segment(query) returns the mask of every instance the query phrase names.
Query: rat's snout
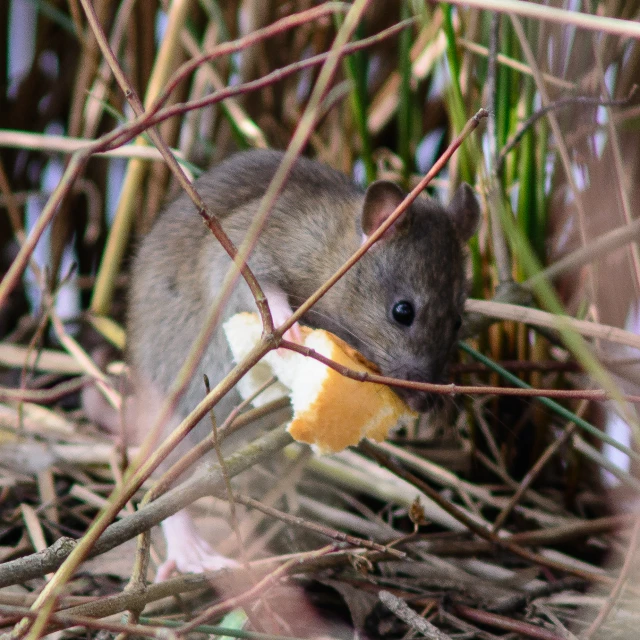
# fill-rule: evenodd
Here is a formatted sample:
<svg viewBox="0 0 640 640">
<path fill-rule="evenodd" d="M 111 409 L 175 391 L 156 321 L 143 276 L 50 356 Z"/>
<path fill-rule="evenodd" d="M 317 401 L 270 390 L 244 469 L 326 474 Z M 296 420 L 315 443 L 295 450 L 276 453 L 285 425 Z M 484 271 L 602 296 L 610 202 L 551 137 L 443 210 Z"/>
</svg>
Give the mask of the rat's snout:
<svg viewBox="0 0 640 640">
<path fill-rule="evenodd" d="M 405 400 L 411 409 L 420 413 L 425 413 L 440 405 L 443 397 L 439 394 L 419 390 L 404 388 L 396 388 L 397 393 Z M 402 377 L 407 380 L 416 382 L 429 383 L 442 383 L 443 367 L 431 365 L 419 369 L 413 369 L 409 371 Z"/>
</svg>

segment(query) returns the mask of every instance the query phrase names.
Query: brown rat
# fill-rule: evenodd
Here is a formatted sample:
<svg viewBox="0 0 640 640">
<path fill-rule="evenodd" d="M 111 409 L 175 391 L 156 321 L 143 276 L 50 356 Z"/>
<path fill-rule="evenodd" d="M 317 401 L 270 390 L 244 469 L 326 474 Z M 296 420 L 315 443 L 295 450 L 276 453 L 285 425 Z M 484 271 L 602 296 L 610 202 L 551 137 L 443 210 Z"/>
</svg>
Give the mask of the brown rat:
<svg viewBox="0 0 640 640">
<path fill-rule="evenodd" d="M 464 244 L 477 229 L 479 206 L 469 185 L 462 185 L 447 208 L 424 196 L 419 198 L 343 278 L 302 318 L 301 323 L 333 332 L 377 365 L 385 376 L 439 383 L 457 335 L 466 291 Z M 231 261 L 201 219 L 185 193 L 161 212 L 150 233 L 143 239 L 133 265 L 128 322 L 128 358 L 137 386 L 136 397 L 153 401 L 167 393 L 198 334 Z M 267 296 L 277 326 L 336 271 L 382 223 L 405 197 L 395 184 L 380 180 L 363 192 L 342 173 L 302 157 L 295 164 L 248 262 Z M 236 154 L 200 177 L 195 186 L 236 246 L 240 244 L 283 155 L 275 151 L 253 151 Z M 197 371 L 176 410 L 175 422 L 185 417 L 204 396 L 203 373 L 216 385 L 232 367 L 231 354 L 221 329 L 216 330 Z M 256 311 L 255 303 L 246 283 L 239 281 L 225 309 L 224 320 L 241 311 Z M 398 391 L 414 409 L 425 411 L 433 402 L 428 394 L 405 390 Z M 215 409 L 217 420 L 223 420 L 240 398 L 230 392 Z M 175 548 L 184 532 L 171 534 L 165 526 L 170 548 L 172 534 Z M 194 437 L 203 437 L 211 428 L 203 422 Z M 193 570 L 193 565 L 176 559 L 180 570 Z"/>
</svg>

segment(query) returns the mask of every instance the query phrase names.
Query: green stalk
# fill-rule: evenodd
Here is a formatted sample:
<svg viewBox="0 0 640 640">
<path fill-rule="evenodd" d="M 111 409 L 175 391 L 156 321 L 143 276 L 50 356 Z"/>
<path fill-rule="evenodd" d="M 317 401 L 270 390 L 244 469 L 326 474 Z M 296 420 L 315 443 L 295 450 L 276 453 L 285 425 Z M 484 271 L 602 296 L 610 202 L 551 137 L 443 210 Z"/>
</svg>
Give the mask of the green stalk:
<svg viewBox="0 0 640 640">
<path fill-rule="evenodd" d="M 446 53 L 451 77 L 451 82 L 447 98 L 455 134 L 459 133 L 465 125 L 467 119 L 465 102 L 460 84 L 460 62 L 456 46 L 455 33 L 452 20 L 452 6 L 445 4 L 440 4 L 440 8 L 443 14 L 443 27 L 447 43 Z M 461 180 L 471 184 L 475 184 L 475 170 L 472 158 L 477 157 L 478 153 L 475 137 L 470 136 L 466 145 L 460 148 L 458 155 Z M 482 260 L 477 237 L 473 237 L 469 244 L 470 258 L 472 266 L 472 288 L 473 294 L 482 297 L 483 293 Z"/>
<path fill-rule="evenodd" d="M 545 257 L 545 245 L 547 225 L 547 195 L 545 191 L 545 184 L 547 177 L 547 165 L 549 130 L 549 125 L 547 119 L 543 118 L 538 125 L 539 134 L 536 137 L 536 157 L 535 161 L 539 178 L 535 180 L 535 200 L 536 204 L 535 209 L 537 213 L 537 222 L 535 232 L 533 236 L 535 245 L 538 249 L 538 255 L 542 263 L 544 263 Z M 549 180 L 553 179 L 552 170 L 550 170 Z"/>
<path fill-rule="evenodd" d="M 411 125 L 412 109 L 411 76 L 412 68 L 410 56 L 411 40 L 411 34 L 410 30 L 405 30 L 400 34 L 399 49 L 399 62 L 401 82 L 400 81 L 398 112 L 398 152 L 403 164 L 403 178 L 405 188 L 408 187 L 408 182 L 413 166 L 411 150 Z M 410 15 L 408 0 L 404 0 L 401 6 L 401 19 L 408 19 Z"/>
<path fill-rule="evenodd" d="M 519 188 L 517 208 L 517 221 L 522 232 L 532 239 L 534 251 L 538 259 L 543 259 L 539 242 L 541 235 L 540 222 L 537 215 L 536 180 L 537 171 L 536 164 L 536 154 L 534 129 L 530 128 L 521 141 L 518 162 Z M 524 77 L 524 87 L 525 119 L 532 114 L 535 89 L 533 79 Z"/>
<path fill-rule="evenodd" d="M 367 114 L 369 103 L 367 84 L 368 68 L 368 55 L 366 50 L 360 50 L 345 57 L 343 65 L 345 73 L 352 83 L 352 90 L 350 94 L 351 108 L 360 139 L 361 147 L 361 155 L 364 166 L 366 184 L 373 182 L 376 177 L 376 170 L 372 152 L 372 145 L 368 127 Z M 362 25 L 355 31 L 358 39 L 362 36 Z M 336 20 L 342 20 L 341 14 L 336 14 Z M 400 38 L 402 38 L 408 30 L 404 30 Z"/>
<path fill-rule="evenodd" d="M 540 397 L 534 398 L 545 406 L 565 419 L 575 423 L 579 427 L 600 440 L 604 441 L 625 454 L 634 460 L 640 462 L 640 455 L 619 442 L 593 425 L 553 400 L 548 398 Z M 466 343 L 460 341 L 458 345 L 460 349 L 498 374 L 513 385 L 525 389 L 531 389 L 532 387 Z"/>
<path fill-rule="evenodd" d="M 628 410 L 624 398 L 611 376 L 602 366 L 589 348 L 583 337 L 570 327 L 564 326 L 560 322 L 558 331 L 567 348 L 571 351 L 582 366 L 594 379 L 598 385 L 606 391 L 617 405 L 620 415 L 628 424 L 633 433 L 635 441 L 640 443 L 640 426 L 633 411 Z M 512 216 L 503 214 L 503 227 L 511 246 L 513 255 L 517 256 L 520 265 L 528 278 L 540 272 L 542 268 L 526 235 L 518 228 Z M 535 293 L 548 312 L 556 314 L 559 320 L 566 314 L 562 304 L 555 291 L 547 279 L 540 278 L 535 281 L 534 288 Z"/>
<path fill-rule="evenodd" d="M 460 84 L 460 62 L 456 45 L 455 33 L 452 20 L 452 6 L 445 4 L 440 5 L 443 15 L 443 26 L 447 44 L 446 54 L 450 72 L 451 81 L 448 99 L 455 134 L 459 133 L 465 125 L 467 118 L 465 105 Z M 460 149 L 459 156 L 460 175 L 462 180 L 471 184 L 475 181 L 470 154 L 466 145 Z"/>
</svg>

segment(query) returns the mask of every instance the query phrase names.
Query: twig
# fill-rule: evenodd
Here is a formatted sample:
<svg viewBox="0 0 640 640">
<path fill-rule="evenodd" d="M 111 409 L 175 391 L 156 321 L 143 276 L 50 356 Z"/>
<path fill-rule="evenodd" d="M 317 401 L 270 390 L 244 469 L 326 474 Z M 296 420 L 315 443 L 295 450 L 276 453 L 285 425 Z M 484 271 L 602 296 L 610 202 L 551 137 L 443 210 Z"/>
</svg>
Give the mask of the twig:
<svg viewBox="0 0 640 640">
<path fill-rule="evenodd" d="M 169 167 L 194 204 L 197 210 L 213 234 L 232 260 L 236 260 L 238 251 L 222 227 L 216 216 L 209 212 L 206 204 L 184 172 L 166 144 L 157 129 L 150 127 L 148 132 Z M 94 9 L 89 0 L 80 0 L 102 52 L 126 97 L 137 116 L 142 116 L 146 113 L 144 107 L 128 79 L 121 68 L 117 59 L 110 47 L 105 34 L 100 24 Z M 264 327 L 273 330 L 273 322 L 266 298 L 254 275 L 245 260 L 236 263 L 254 298 Z"/>
<path fill-rule="evenodd" d="M 571 25 L 585 29 L 630 37 L 640 39 L 640 23 L 629 20 L 620 19 L 557 8 L 546 5 L 540 5 L 520 0 L 447 0 L 448 4 L 459 5 L 476 8 L 486 11 L 495 11 L 557 23 L 564 27 Z"/>
<path fill-rule="evenodd" d="M 387 553 L 392 556 L 399 559 L 406 558 L 406 553 L 394 549 L 388 546 L 383 545 L 367 540 L 349 535 L 337 530 L 324 526 L 301 517 L 286 513 L 269 506 L 250 497 L 238 494 L 232 495 L 236 501 L 248 507 L 253 508 L 278 519 L 286 523 L 302 527 L 315 532 L 339 542 L 345 542 L 353 546 L 362 547 Z"/>
<path fill-rule="evenodd" d="M 393 613 L 413 629 L 431 640 L 452 640 L 450 636 L 441 631 L 431 623 L 411 609 L 404 601 L 385 590 L 381 590 L 378 594 L 380 601 Z"/>
<path fill-rule="evenodd" d="M 51 349 L 41 349 L 37 355 L 30 352 L 28 348 L 24 346 L 5 342 L 0 344 L 0 364 L 5 367 L 17 367 L 21 368 L 25 367 L 33 371 L 42 371 L 53 372 L 62 374 L 79 375 L 84 372 L 74 358 L 60 351 Z"/>
<path fill-rule="evenodd" d="M 453 608 L 457 614 L 467 619 L 481 624 L 488 625 L 499 628 L 503 630 L 515 632 L 519 636 L 524 636 L 538 640 L 565 640 L 565 636 L 548 630 L 542 627 L 533 624 L 499 615 L 491 612 L 478 610 L 461 604 L 456 604 Z"/>
<path fill-rule="evenodd" d="M 58 612 L 50 615 L 50 623 L 46 630 L 47 634 L 52 633 L 56 630 L 80 626 L 90 629 L 123 633 L 161 640 L 167 640 L 167 632 L 165 628 L 161 627 L 146 625 L 117 623 L 85 616 L 81 616 L 64 612 Z M 12 606 L 0 604 L 0 612 L 14 616 L 16 621 L 24 617 L 34 618 L 39 614 L 35 611 L 31 611 L 25 607 Z"/>
<path fill-rule="evenodd" d="M 102 554 L 158 524 L 169 516 L 184 508 L 200 497 L 223 491 L 223 482 L 219 469 L 215 468 L 203 476 L 192 478 L 155 500 L 145 507 L 107 527 L 97 540 L 91 551 L 91 557 Z M 42 552 L 0 564 L 0 587 L 20 583 L 56 570 L 82 542 L 65 538 L 61 538 Z M 292 441 L 291 437 L 285 430 L 283 426 L 274 430 L 228 458 L 227 463 L 230 476 L 235 476 L 274 454 Z"/>
<path fill-rule="evenodd" d="M 118 147 L 130 141 L 149 127 L 174 116 L 186 113 L 192 110 L 218 103 L 227 98 L 243 94 L 269 85 L 297 71 L 326 62 L 328 54 L 324 53 L 275 71 L 257 80 L 231 87 L 213 94 L 202 100 L 165 108 L 152 118 L 145 114 L 89 143 L 81 150 L 75 152 L 58 185 L 51 195 L 29 235 L 25 244 L 14 259 L 0 284 L 0 306 L 4 303 L 7 297 L 16 285 L 40 237 L 56 213 L 59 202 L 65 198 L 90 156 Z M 360 41 L 344 46 L 342 50 L 344 55 L 371 46 L 409 26 L 414 21 L 406 21 Z"/>
<path fill-rule="evenodd" d="M 210 416 L 212 431 L 213 446 L 224 482 L 226 499 L 229 506 L 229 518 L 232 529 L 235 535 L 242 561 L 246 569 L 248 565 L 248 560 L 239 525 L 233 491 L 231 481 L 221 447 L 221 439 L 215 415 L 211 408 Z M 204 374 L 204 382 L 207 394 L 211 392 L 208 376 Z"/>
<path fill-rule="evenodd" d="M 531 76 L 533 75 L 530 67 L 520 61 L 503 54 L 498 53 L 496 57 L 497 62 L 522 73 Z M 473 53 L 486 57 L 489 57 L 489 49 L 477 43 L 462 37 L 458 37 L 456 41 L 460 45 Z M 565 90 L 576 90 L 576 84 L 555 76 L 548 73 L 541 73 L 544 80 L 550 84 Z"/>
<path fill-rule="evenodd" d="M 359 449 L 385 467 L 423 492 L 437 504 L 474 533 L 484 539 L 490 541 L 497 546 L 511 552 L 528 561 L 578 576 L 591 581 L 611 584 L 612 580 L 608 575 L 596 574 L 576 567 L 572 567 L 529 551 L 514 543 L 508 538 L 499 537 L 478 524 L 454 504 L 450 502 L 425 482 L 396 463 L 377 446 L 366 440 L 360 443 Z"/>
<path fill-rule="evenodd" d="M 556 413 L 569 421 L 575 422 L 581 428 L 597 438 L 609 444 L 613 447 L 621 451 L 634 460 L 640 462 L 640 455 L 630 448 L 623 445 L 617 440 L 567 409 L 550 398 L 539 396 L 538 401 Z M 507 371 L 476 350 L 465 343 L 459 342 L 458 347 L 472 356 L 472 357 L 488 366 L 512 383 L 522 388 L 531 388 L 528 384 L 519 379 L 518 377 Z"/>
<path fill-rule="evenodd" d="M 473 299 L 468 299 L 465 304 L 465 309 L 471 312 L 484 314 L 503 319 L 510 320 L 536 326 L 543 326 L 558 330 L 571 329 L 582 335 L 610 341 L 640 349 L 640 336 L 632 332 L 608 325 L 576 319 L 570 316 L 555 314 L 523 306 L 498 302 Z"/>
<path fill-rule="evenodd" d="M 530 397 L 568 399 L 585 399 L 597 401 L 606 401 L 612 398 L 606 390 L 534 389 L 527 385 L 522 387 L 499 387 L 428 383 L 416 382 L 360 371 L 356 371 L 335 362 L 311 348 L 282 339 L 279 346 L 312 358 L 326 365 L 346 377 L 363 382 L 368 382 L 450 396 L 461 394 L 472 395 L 499 395 L 521 397 Z M 632 395 L 621 396 L 629 402 L 640 403 L 640 396 Z"/>
<path fill-rule="evenodd" d="M 144 117 L 138 117 L 126 126 L 119 129 L 109 136 L 104 149 L 117 147 L 126 143 L 152 125 L 158 124 L 170 118 L 187 113 L 191 111 L 216 104 L 228 98 L 249 93 L 271 85 L 286 78 L 294 73 L 325 63 L 329 57 L 329 53 L 321 53 L 301 61 L 290 64 L 275 70 L 255 80 L 222 89 L 212 94 L 199 99 L 166 107 L 160 110 L 155 114 L 145 113 Z M 404 20 L 372 36 L 344 45 L 342 52 L 343 56 L 372 46 L 398 33 L 404 29 L 414 24 L 414 20 Z"/>
<path fill-rule="evenodd" d="M 38 134 L 29 132 L 9 130 L 0 130 L 0 147 L 56 152 L 69 154 L 91 148 L 92 142 L 84 138 L 78 138 L 45 134 Z M 163 156 L 155 147 L 145 147 L 135 144 L 127 144 L 120 147 L 93 154 L 99 157 L 137 158 L 152 161 L 163 161 Z M 180 151 L 172 148 L 170 152 L 179 158 L 183 159 Z"/>
<path fill-rule="evenodd" d="M 446 164 L 465 139 L 478 127 L 480 123 L 488 114 L 485 109 L 480 109 L 467 123 L 459 135 L 451 143 L 442 155 L 411 192 L 407 195 L 403 201 L 378 228 L 341 268 L 332 276 L 293 313 L 291 317 L 277 329 L 276 335 L 281 336 L 311 308 L 384 234 L 421 193 Z"/>
<path fill-rule="evenodd" d="M 253 587 L 237 597 L 230 598 L 225 601 L 208 608 L 188 623 L 181 627 L 177 632 L 178 636 L 183 636 L 191 631 L 198 626 L 209 621 L 212 618 L 240 606 L 265 591 L 280 578 L 285 575 L 289 569 L 296 565 L 299 561 L 297 558 L 286 562 L 263 578 Z M 314 559 L 331 553 L 334 549 L 333 545 L 328 546 L 305 554 L 299 554 L 303 558 L 309 558 Z"/>
<path fill-rule="evenodd" d="M 624 529 L 633 524 L 636 517 L 633 513 L 615 516 L 610 516 L 582 522 L 578 521 L 546 529 L 539 529 L 512 534 L 509 540 L 522 546 L 553 546 L 599 534 Z M 427 540 L 426 547 L 428 552 L 437 555 L 470 556 L 490 552 L 492 544 L 485 540 L 448 541 L 442 540 Z"/>
<path fill-rule="evenodd" d="M 165 89 L 154 101 L 148 110 L 150 114 L 156 114 L 168 100 L 172 92 L 199 67 L 204 63 L 211 62 L 217 58 L 244 50 L 274 35 L 279 35 L 292 28 L 336 13 L 345 12 L 349 6 L 346 2 L 327 2 L 321 5 L 282 18 L 267 26 L 252 32 L 231 42 L 225 42 L 213 47 L 211 51 L 197 56 L 182 64 L 175 72 L 167 83 Z"/>
<path fill-rule="evenodd" d="M 640 540 L 640 516 L 636 520 L 629 543 L 623 566 L 612 590 L 604 605 L 583 636 L 584 640 L 589 640 L 597 631 L 605 621 L 615 604 L 629 575 L 634 559 L 638 550 L 638 544 Z"/>
<path fill-rule="evenodd" d="M 501 598 L 486 609 L 494 613 L 505 614 L 520 609 L 528 605 L 532 600 L 569 590 L 584 588 L 585 583 L 582 579 L 574 577 L 571 577 L 551 582 L 542 583 L 529 589 L 523 594 L 519 593 Z"/>
<path fill-rule="evenodd" d="M 498 515 L 495 519 L 492 530 L 496 535 L 500 530 L 515 507 L 536 478 L 547 463 L 555 454 L 571 437 L 577 428 L 574 422 L 567 426 L 560 437 L 552 442 L 538 459 L 519 484 L 517 489 L 507 504 Z"/>
<path fill-rule="evenodd" d="M 101 371 L 82 347 L 78 343 L 78 342 L 67 333 L 62 322 L 52 306 L 49 315 L 51 322 L 57 337 L 66 350 L 78 363 L 85 373 L 95 379 L 96 385 L 106 400 L 116 411 L 120 410 L 122 403 L 121 395 L 113 388 L 107 376 Z"/>
<path fill-rule="evenodd" d="M 575 434 L 573 436 L 572 443 L 574 450 L 578 452 L 594 463 L 600 468 L 609 472 L 629 487 L 634 490 L 636 494 L 640 495 L 640 481 L 635 477 L 620 467 L 608 457 L 589 444 L 582 438 Z"/>
<path fill-rule="evenodd" d="M 66 396 L 76 392 L 88 385 L 96 383 L 95 379 L 85 376 L 62 382 L 48 389 L 20 389 L 16 388 L 0 387 L 0 400 L 4 401 L 21 402 L 29 402 L 43 404 L 52 403 Z"/>
<path fill-rule="evenodd" d="M 203 456 L 214 448 L 213 435 L 209 435 L 193 447 L 169 468 L 156 482 L 150 491 L 157 497 L 165 493 L 174 482 L 190 467 Z M 221 439 L 225 438 L 236 430 L 251 423 L 260 418 L 271 413 L 290 406 L 289 398 L 287 397 L 269 403 L 258 408 L 249 410 L 229 421 L 229 416 L 220 428 L 219 433 Z"/>
<path fill-rule="evenodd" d="M 640 219 L 636 219 L 631 223 L 612 230 L 598 237 L 588 244 L 561 258 L 538 273 L 532 276 L 520 286 L 531 291 L 539 281 L 545 279 L 552 280 L 566 272 L 594 261 L 600 257 L 618 248 L 635 241 L 640 237 Z"/>
<path fill-rule="evenodd" d="M 159 583 L 148 585 L 143 592 L 120 593 L 110 596 L 104 596 L 91 602 L 69 608 L 68 613 L 76 615 L 88 615 L 94 617 L 104 617 L 116 614 L 131 608 L 136 608 L 169 596 L 174 596 L 199 590 L 200 591 L 214 587 L 220 579 L 226 587 L 231 581 L 235 585 L 239 583 L 246 584 L 244 568 L 231 569 L 227 568 L 212 572 L 184 575 Z M 318 557 L 312 557 L 300 553 L 254 561 L 250 564 L 253 571 L 264 571 L 268 568 L 293 559 L 295 564 L 290 565 L 290 574 L 311 574 L 320 570 L 348 565 L 354 559 L 354 551 L 350 549 Z M 388 558 L 388 555 L 377 552 L 364 552 L 355 556 L 373 562 Z"/>
<path fill-rule="evenodd" d="M 521 124 L 519 129 L 505 145 L 498 155 L 497 162 L 498 171 L 500 171 L 508 154 L 518 145 L 522 138 L 531 127 L 540 119 L 552 111 L 558 110 L 568 106 L 577 105 L 583 106 L 620 107 L 626 106 L 630 104 L 638 89 L 638 85 L 634 85 L 626 98 L 615 100 L 597 97 L 587 96 L 574 96 L 560 99 L 542 107 L 535 112 Z"/>
</svg>

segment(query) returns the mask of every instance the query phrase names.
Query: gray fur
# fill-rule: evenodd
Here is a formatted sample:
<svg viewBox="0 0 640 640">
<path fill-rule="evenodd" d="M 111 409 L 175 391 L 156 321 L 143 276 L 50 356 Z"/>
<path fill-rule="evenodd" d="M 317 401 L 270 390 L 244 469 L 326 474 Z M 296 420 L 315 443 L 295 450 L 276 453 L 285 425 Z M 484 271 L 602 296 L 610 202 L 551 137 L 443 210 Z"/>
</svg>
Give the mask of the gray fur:
<svg viewBox="0 0 640 640">
<path fill-rule="evenodd" d="M 303 319 L 303 323 L 333 331 L 379 366 L 384 374 L 425 381 L 439 381 L 455 339 L 455 325 L 465 298 L 464 242 L 477 225 L 477 204 L 473 198 L 470 213 L 452 212 L 426 197 L 419 198 L 388 235 L 378 242 L 316 305 Z M 170 388 L 201 326 L 231 262 L 184 194 L 160 214 L 151 232 L 143 239 L 133 265 L 128 324 L 128 358 L 135 375 L 162 395 Z M 248 263 L 262 285 L 275 285 L 287 293 L 294 309 L 331 276 L 360 245 L 362 236 L 361 219 L 365 194 L 340 173 L 308 159 L 298 159 Z M 253 151 L 236 155 L 204 174 L 195 185 L 213 214 L 217 215 L 235 245 L 239 246 L 283 154 L 272 151 Z M 203 372 L 216 385 L 231 368 L 231 356 L 222 331 L 218 328 L 207 350 L 199 371 L 179 405 L 176 418 L 182 418 L 204 397 Z M 224 319 L 240 311 L 257 310 L 246 284 L 240 282 L 224 312 Z M 393 303 L 407 298 L 416 302 L 416 320 L 410 328 L 401 326 L 390 316 Z M 231 393 L 215 411 L 222 420 L 239 399 Z M 416 407 L 425 408 L 424 397 L 406 393 Z M 467 192 L 459 199 L 469 209 Z"/>
</svg>

